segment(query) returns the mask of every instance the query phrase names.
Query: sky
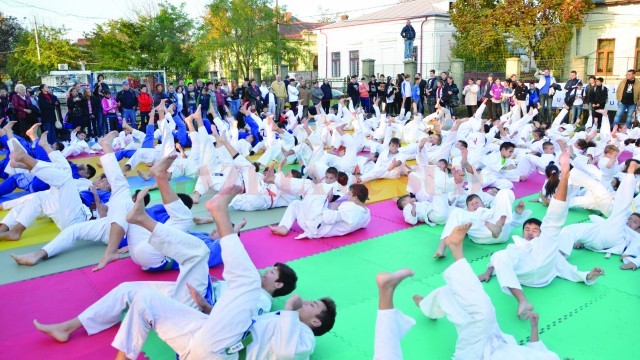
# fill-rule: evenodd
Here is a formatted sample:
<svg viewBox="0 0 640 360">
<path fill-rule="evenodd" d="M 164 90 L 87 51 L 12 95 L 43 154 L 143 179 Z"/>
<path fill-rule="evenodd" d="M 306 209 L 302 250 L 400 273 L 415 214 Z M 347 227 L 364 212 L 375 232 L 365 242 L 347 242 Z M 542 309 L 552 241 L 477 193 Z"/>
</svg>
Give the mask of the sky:
<svg viewBox="0 0 640 360">
<path fill-rule="evenodd" d="M 164 1 L 152 0 L 58 0 L 54 2 L 49 2 L 38 0 L 0 0 L 0 11 L 7 15 L 16 17 L 27 29 L 33 29 L 34 21 L 41 25 L 60 27 L 64 25 L 69 30 L 67 37 L 73 40 L 83 37 L 83 32 L 88 32 L 97 24 L 111 19 L 130 18 L 133 10 L 138 9 L 142 6 L 153 6 L 157 4 L 167 2 L 177 5 L 181 3 L 186 3 L 185 9 L 191 18 L 202 17 L 207 0 L 168 0 Z M 320 14 L 318 7 L 337 13 L 347 13 L 351 18 L 375 11 L 396 2 L 392 0 L 279 0 L 279 6 L 285 6 L 295 16 L 304 21 L 314 21 Z"/>
</svg>

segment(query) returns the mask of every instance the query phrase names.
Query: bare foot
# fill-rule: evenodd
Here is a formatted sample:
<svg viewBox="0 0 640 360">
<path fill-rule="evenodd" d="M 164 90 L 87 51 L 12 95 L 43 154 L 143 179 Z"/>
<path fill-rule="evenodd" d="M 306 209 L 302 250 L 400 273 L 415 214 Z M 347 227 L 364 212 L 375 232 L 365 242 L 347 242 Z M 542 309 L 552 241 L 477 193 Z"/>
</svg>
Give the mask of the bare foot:
<svg viewBox="0 0 640 360">
<path fill-rule="evenodd" d="M 245 218 L 243 218 L 240 222 L 234 225 L 234 232 L 239 233 L 241 229 L 243 229 L 245 226 L 247 222 L 247 219 Z"/>
<path fill-rule="evenodd" d="M 573 248 L 576 249 L 580 249 L 584 248 L 584 245 L 578 241 L 577 241 L 573 244 Z"/>
<path fill-rule="evenodd" d="M 235 185 L 233 186 L 226 186 L 217 194 L 208 201 L 205 206 L 207 210 L 211 213 L 219 211 L 221 209 L 227 209 L 230 203 L 234 197 L 242 192 L 242 186 Z"/>
<path fill-rule="evenodd" d="M 142 220 L 149 216 L 146 214 L 144 199 L 147 194 L 148 194 L 149 190 L 147 187 L 138 193 L 134 205 L 129 212 L 126 217 L 126 221 L 131 224 L 140 224 Z"/>
<path fill-rule="evenodd" d="M 191 196 L 194 204 L 198 204 L 200 199 L 201 195 L 199 192 L 195 191 L 194 192 Z"/>
<path fill-rule="evenodd" d="M 587 275 L 586 279 L 590 281 L 595 281 L 598 277 L 606 275 L 603 269 L 596 267 L 594 267 Z"/>
<path fill-rule="evenodd" d="M 466 235 L 472 224 L 469 223 L 464 225 L 456 226 L 449 236 L 445 240 L 446 246 L 450 247 L 454 246 L 460 246 L 462 243 Z"/>
<path fill-rule="evenodd" d="M 493 238 L 497 238 L 499 237 L 501 233 L 506 220 L 506 216 L 502 215 L 500 218 L 495 224 L 490 223 L 489 221 L 485 221 L 485 226 L 491 231 L 492 235 Z"/>
<path fill-rule="evenodd" d="M 446 246 L 442 240 L 441 243 L 438 247 L 436 251 L 433 256 L 433 258 L 438 259 L 445 258 Z"/>
<path fill-rule="evenodd" d="M 37 131 L 38 127 L 42 124 L 38 123 L 35 123 L 31 128 L 26 131 L 26 135 L 33 141 L 35 141 L 37 138 L 38 140 Z"/>
<path fill-rule="evenodd" d="M 113 140 L 118 136 L 118 132 L 116 131 L 111 131 L 103 137 L 98 140 L 98 144 L 102 147 L 102 149 L 106 151 L 106 149 L 112 149 Z"/>
<path fill-rule="evenodd" d="M 194 217 L 193 220 L 193 222 L 197 225 L 207 224 L 214 223 L 214 219 L 211 217 Z"/>
<path fill-rule="evenodd" d="M 163 157 L 159 160 L 150 168 L 150 172 L 153 177 L 157 179 L 160 178 L 167 180 L 169 180 L 170 176 L 169 169 L 177 157 L 176 153 Z"/>
<path fill-rule="evenodd" d="M 21 233 L 19 233 L 9 230 L 11 231 L 8 231 L 0 233 L 0 240 L 11 241 L 16 241 L 20 240 L 21 236 Z"/>
<path fill-rule="evenodd" d="M 27 254 L 19 255 L 11 254 L 11 256 L 18 265 L 32 266 L 37 264 L 41 260 L 45 258 L 46 254 L 42 249 L 40 251 L 28 253 Z M 41 254 L 44 253 L 44 257 L 43 254 Z"/>
<path fill-rule="evenodd" d="M 12 129 L 13 127 L 16 123 L 16 121 L 10 121 L 2 128 L 4 132 L 8 135 L 13 133 Z"/>
<path fill-rule="evenodd" d="M 623 270 L 630 270 L 634 271 L 637 270 L 637 266 L 633 263 L 629 262 L 631 263 L 624 264 L 620 266 L 620 269 Z"/>
<path fill-rule="evenodd" d="M 94 272 L 104 269 L 107 265 L 115 261 L 119 260 L 119 258 L 120 258 L 118 253 L 114 253 L 110 254 L 105 254 L 97 265 L 91 270 Z"/>
<path fill-rule="evenodd" d="M 420 307 L 420 304 L 424 298 L 424 296 L 416 294 L 412 298 L 416 306 Z"/>
<path fill-rule="evenodd" d="M 41 135 L 41 136 L 38 143 L 39 146 L 42 147 L 50 146 L 47 139 L 48 139 L 48 131 L 44 131 Z"/>
<path fill-rule="evenodd" d="M 148 181 L 152 178 L 151 174 L 146 174 L 140 170 L 137 170 L 137 172 L 138 176 L 142 178 L 144 181 Z"/>
<path fill-rule="evenodd" d="M 282 236 L 286 236 L 288 234 L 288 230 L 287 228 L 283 226 L 270 225 L 268 226 L 270 230 L 273 234 L 274 234 Z"/>
<path fill-rule="evenodd" d="M 414 275 L 413 271 L 407 268 L 405 268 L 394 272 L 388 273 L 380 273 L 376 275 L 376 282 L 380 290 L 392 291 L 396 288 L 399 283 L 405 279 Z"/>
<path fill-rule="evenodd" d="M 518 318 L 523 319 L 526 313 L 530 313 L 534 308 L 527 300 L 523 300 L 518 302 L 518 306 L 517 313 Z"/>
<path fill-rule="evenodd" d="M 57 341 L 63 343 L 68 341 L 71 331 L 61 324 L 57 324 L 47 325 L 39 323 L 38 321 L 34 319 L 33 322 L 37 330 L 53 338 Z"/>
<path fill-rule="evenodd" d="M 22 146 L 15 146 L 13 150 L 10 154 L 10 166 L 14 168 L 19 168 L 28 169 L 24 163 L 24 160 L 29 156 L 26 152 Z"/>
</svg>

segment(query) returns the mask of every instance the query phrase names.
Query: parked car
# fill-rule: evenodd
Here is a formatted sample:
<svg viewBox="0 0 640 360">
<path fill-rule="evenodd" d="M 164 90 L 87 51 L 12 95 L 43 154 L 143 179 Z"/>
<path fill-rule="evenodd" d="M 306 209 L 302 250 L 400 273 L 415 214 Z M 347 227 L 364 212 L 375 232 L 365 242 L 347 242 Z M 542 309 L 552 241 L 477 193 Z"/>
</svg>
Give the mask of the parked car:
<svg viewBox="0 0 640 360">
<path fill-rule="evenodd" d="M 56 86 L 49 86 L 50 89 L 52 89 L 53 93 L 59 100 L 61 104 L 66 104 L 66 92 L 63 88 Z M 39 87 L 39 85 L 35 86 L 30 87 L 34 92 L 38 91 Z"/>
<path fill-rule="evenodd" d="M 332 89 L 332 99 L 338 100 L 344 97 L 345 94 L 341 91 L 334 89 Z"/>
</svg>

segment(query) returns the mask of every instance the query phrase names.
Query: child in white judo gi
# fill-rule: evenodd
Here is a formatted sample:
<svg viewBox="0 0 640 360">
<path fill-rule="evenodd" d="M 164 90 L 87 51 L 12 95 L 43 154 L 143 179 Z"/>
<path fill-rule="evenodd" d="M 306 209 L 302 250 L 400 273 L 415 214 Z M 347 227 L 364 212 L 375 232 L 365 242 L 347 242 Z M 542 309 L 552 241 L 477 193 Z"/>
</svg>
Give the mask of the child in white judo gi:
<svg viewBox="0 0 640 360">
<path fill-rule="evenodd" d="M 503 142 L 499 148 L 499 152 L 491 153 L 483 159 L 484 167 L 481 172 L 482 176 L 482 187 L 492 186 L 501 189 L 513 189 L 513 182 L 518 181 L 520 179 L 515 162 L 511 158 L 515 149 L 515 145 L 510 142 Z"/>
<path fill-rule="evenodd" d="M 119 259 L 118 246 L 129 227 L 125 217 L 133 205 L 132 197 L 127 180 L 122 174 L 113 151 L 112 143 L 117 135 L 117 131 L 112 131 L 99 141 L 106 154 L 100 158 L 106 176 L 111 188 L 111 195 L 108 205 L 107 217 L 76 224 L 68 227 L 63 230 L 50 242 L 38 251 L 22 255 L 11 255 L 18 264 L 32 266 L 44 259 L 49 258 L 69 249 L 79 240 L 94 241 L 100 241 L 109 245 L 99 263 L 93 270 L 97 271 L 103 268 L 109 263 Z M 144 201 L 148 204 L 150 196 L 146 195 Z"/>
<path fill-rule="evenodd" d="M 525 346 L 518 345 L 513 336 L 503 333 L 500 329 L 496 317 L 496 311 L 490 299 L 463 254 L 463 239 L 471 224 L 466 224 L 455 228 L 447 239 L 446 243 L 454 257 L 454 263 L 447 268 L 443 274 L 446 285 L 436 289 L 425 297 L 418 295 L 414 296 L 414 300 L 426 316 L 432 319 L 445 317 L 455 325 L 458 335 L 453 359 L 516 359 L 539 360 L 559 360 L 558 355 L 547 349 L 545 345 L 540 341 L 538 328 L 539 316 L 530 309 L 523 313 L 523 317 L 530 320 L 531 328 L 529 343 Z M 399 357 L 384 357 L 385 360 L 402 359 Z"/>
<path fill-rule="evenodd" d="M 409 173 L 405 165 L 406 161 L 406 157 L 399 152 L 400 145 L 400 140 L 397 138 L 391 138 L 388 150 L 381 153 L 376 161 L 375 166 L 358 178 L 358 183 L 365 183 L 372 180 L 379 179 L 395 179 L 400 177 Z"/>
<path fill-rule="evenodd" d="M 478 277 L 482 281 L 489 281 L 494 272 L 502 289 L 506 293 L 514 296 L 518 303 L 517 314 L 520 318 L 533 309 L 523 292 L 522 285 L 534 287 L 543 287 L 549 284 L 558 276 L 574 282 L 584 282 L 588 285 L 595 283 L 596 279 L 605 273 L 602 269 L 595 267 L 589 272 L 579 271 L 576 266 L 571 265 L 559 251 L 562 242 L 559 236 L 567 215 L 568 207 L 566 202 L 570 163 L 569 153 L 564 151 L 560 157 L 560 162 L 562 174 L 561 181 L 542 222 L 536 219 L 529 219 L 524 224 L 523 231 L 524 239 L 514 236 L 514 244 L 508 245 L 506 249 L 495 252 L 491 257 L 487 270 Z"/>
<path fill-rule="evenodd" d="M 490 208 L 486 208 L 480 196 L 473 194 L 468 196 L 466 202 L 467 209 L 453 208 L 450 213 L 440 238 L 440 244 L 434 256 L 436 258 L 444 257 L 445 247 L 445 240 L 451 233 L 456 226 L 468 223 L 472 224 L 471 228 L 468 234 L 470 239 L 474 242 L 480 244 L 490 244 L 503 243 L 508 241 L 512 230 L 522 224 L 532 212 L 530 210 L 526 210 L 523 201 L 519 202 L 514 211 L 513 206 L 515 198 L 513 191 L 509 190 L 499 190 L 492 203 Z"/>
<path fill-rule="evenodd" d="M 70 136 L 71 138 L 70 144 L 63 149 L 61 154 L 65 157 L 76 156 L 80 155 L 84 153 L 89 154 L 94 154 L 96 153 L 88 144 L 86 140 L 86 134 L 79 126 L 72 131 Z"/>
<path fill-rule="evenodd" d="M 34 320 L 35 328 L 61 342 L 68 342 L 70 334 L 82 327 L 91 335 L 98 333 L 120 323 L 123 314 L 139 292 L 146 288 L 207 314 L 211 312 L 216 303 L 224 294 L 229 285 L 226 281 L 212 282 L 209 274 L 207 261 L 209 257 L 209 250 L 199 238 L 175 229 L 168 225 L 156 222 L 142 210 L 134 208 L 131 212 L 138 214 L 140 224 L 152 232 L 149 242 L 157 250 L 180 262 L 180 272 L 175 282 L 169 281 L 139 281 L 122 283 L 72 319 L 61 323 L 44 325 Z M 252 310 L 252 315 L 257 316 L 270 311 L 273 298 L 290 294 L 296 287 L 297 275 L 288 265 L 277 263 L 261 274 L 261 290 L 256 301 L 257 307 Z M 144 209 L 143 200 L 135 202 L 137 207 Z"/>
<path fill-rule="evenodd" d="M 538 156 L 531 154 L 525 154 L 520 160 L 517 165 L 517 167 L 520 177 L 520 181 L 526 180 L 533 172 L 537 171 L 542 175 L 550 162 L 556 162 L 556 157 L 554 152 L 555 148 L 552 142 L 547 141 L 542 144 L 543 153 Z"/>
<path fill-rule="evenodd" d="M 609 217 L 605 219 L 595 215 L 589 216 L 593 223 L 583 223 L 568 225 L 560 232 L 561 245 L 560 250 L 567 255 L 571 254 L 572 248 L 586 248 L 590 250 L 612 254 L 622 254 L 631 243 L 640 240 L 640 215 L 632 209 L 633 196 L 636 184 L 636 179 L 634 173 L 637 166 L 636 160 L 628 160 L 627 172 L 621 182 L 615 195 L 612 210 Z"/>
<path fill-rule="evenodd" d="M 315 345 L 314 335 L 319 336 L 331 330 L 335 321 L 335 304 L 331 299 L 325 298 L 315 301 L 304 301 L 297 295 L 293 295 L 285 304 L 284 310 L 255 317 L 253 313 L 259 294 L 262 290 L 260 276 L 234 230 L 227 209 L 234 195 L 240 191 L 240 187 L 224 189 L 207 203 L 207 207 L 215 219 L 221 239 L 222 255 L 225 266 L 223 277 L 228 281 L 228 288 L 208 316 L 186 305 L 150 289 L 141 289 L 129 305 L 129 309 L 112 344 L 119 351 L 115 359 L 137 359 L 151 328 L 175 351 L 181 359 L 227 359 L 245 355 L 247 359 L 306 358 L 313 352 Z M 144 209 L 140 206 L 135 212 L 126 218 L 131 224 L 144 223 Z"/>
<path fill-rule="evenodd" d="M 363 184 L 354 184 L 349 187 L 348 200 L 339 204 L 336 209 L 326 207 L 326 204 L 333 202 L 333 194 L 331 190 L 328 195 L 321 190 L 319 195 L 308 195 L 302 200 L 293 201 L 287 208 L 279 225 L 269 225 L 270 230 L 277 235 L 286 236 L 296 220 L 303 230 L 303 234 L 297 236 L 296 239 L 309 238 L 319 238 L 345 235 L 367 226 L 370 220 L 370 212 L 365 203 L 368 197 L 368 189 Z"/>
<path fill-rule="evenodd" d="M 59 165 L 34 159 L 20 146 L 16 146 L 10 155 L 10 165 L 14 168 L 24 169 L 51 186 L 49 191 L 34 193 L 31 200 L 20 205 L 13 209 L 5 216 L 0 224 L 0 240 L 19 240 L 26 229 L 40 216 L 46 216 L 51 218 L 57 226 L 61 230 L 78 223 L 83 222 L 91 218 L 91 213 L 81 200 L 78 189 L 71 175 L 71 169 L 66 160 L 62 159 L 62 163 L 67 167 L 63 171 Z M 40 145 L 52 156 L 62 157 L 59 153 L 53 154 L 51 148 L 46 142 L 46 134 L 44 134 Z"/>
</svg>

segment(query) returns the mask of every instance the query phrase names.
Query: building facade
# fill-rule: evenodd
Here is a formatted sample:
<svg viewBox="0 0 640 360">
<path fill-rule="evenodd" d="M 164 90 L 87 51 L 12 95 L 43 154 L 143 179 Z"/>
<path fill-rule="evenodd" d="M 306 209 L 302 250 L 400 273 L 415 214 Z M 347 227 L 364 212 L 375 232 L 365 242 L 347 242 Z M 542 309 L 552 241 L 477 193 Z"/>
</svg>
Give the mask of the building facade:
<svg viewBox="0 0 640 360">
<path fill-rule="evenodd" d="M 575 69 L 583 76 L 593 75 L 604 78 L 607 86 L 617 84 L 619 80 L 623 78 L 630 68 L 640 72 L 640 0 L 594 0 L 595 8 L 585 16 L 585 26 L 576 30 L 565 61 L 570 68 Z"/>
<path fill-rule="evenodd" d="M 369 59 L 375 60 L 374 74 L 383 74 L 394 77 L 398 74 L 404 72 L 404 40 L 399 35 L 407 20 L 410 20 L 416 32 L 413 50 L 413 57 L 416 61 L 418 71 L 424 74 L 431 69 L 438 71 L 449 70 L 450 50 L 453 40 L 452 35 L 455 30 L 450 21 L 448 1 L 415 0 L 410 2 L 400 3 L 367 15 L 352 19 L 343 16 L 340 21 L 316 29 L 318 51 L 318 77 L 323 78 L 342 78 L 352 75 L 362 76 L 362 60 Z"/>
</svg>

